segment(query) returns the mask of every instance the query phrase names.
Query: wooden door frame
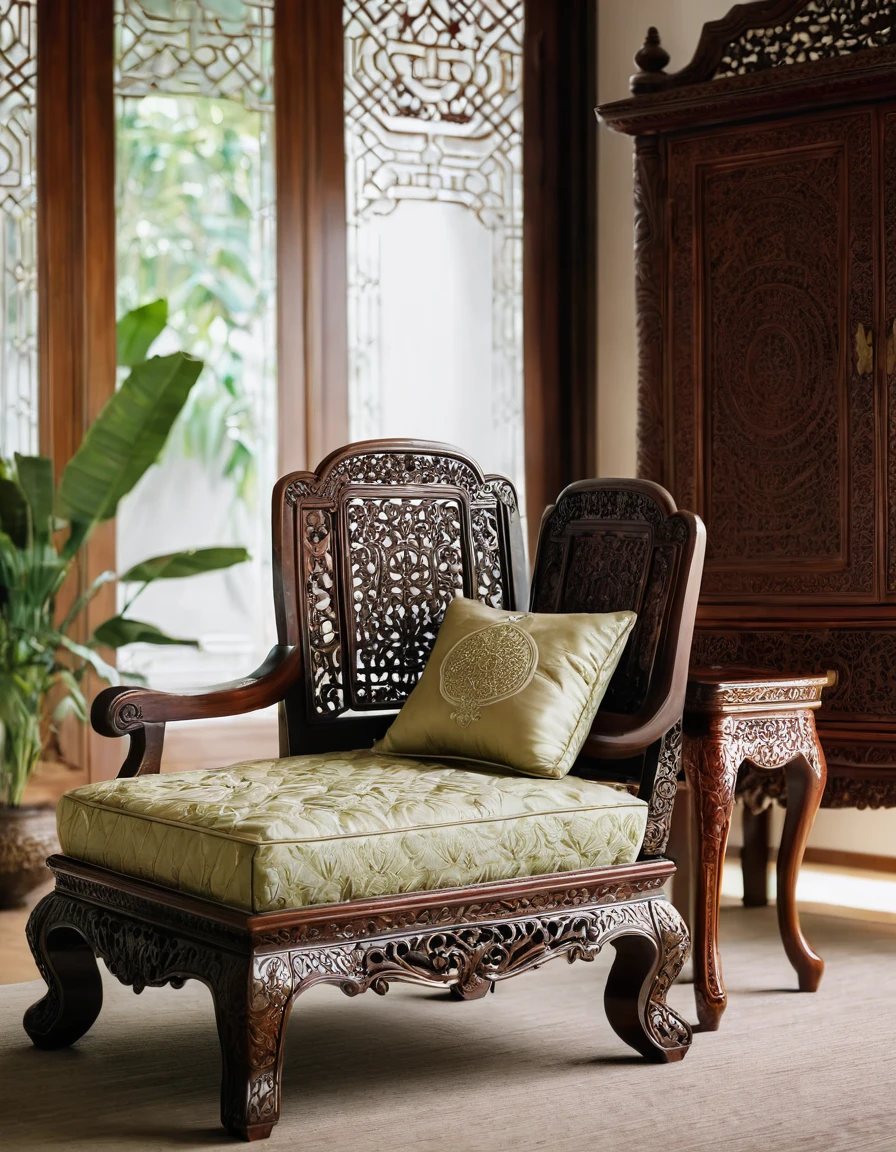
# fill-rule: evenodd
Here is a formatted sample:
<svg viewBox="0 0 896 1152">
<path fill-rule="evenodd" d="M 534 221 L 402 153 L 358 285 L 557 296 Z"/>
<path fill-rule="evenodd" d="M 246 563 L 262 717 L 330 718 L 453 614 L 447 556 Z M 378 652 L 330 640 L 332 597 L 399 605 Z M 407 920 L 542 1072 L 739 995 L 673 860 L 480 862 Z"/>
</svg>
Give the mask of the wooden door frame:
<svg viewBox="0 0 896 1152">
<path fill-rule="evenodd" d="M 274 55 L 277 215 L 277 307 L 278 323 L 279 449 L 280 473 L 311 468 L 348 439 L 347 279 L 343 95 L 343 49 L 342 4 L 327 0 L 275 0 Z"/>
<path fill-rule="evenodd" d="M 111 98 L 113 54 L 113 0 L 37 0 L 37 169 L 39 422 L 41 451 L 52 458 L 57 478 L 116 385 L 114 155 L 114 104 Z M 99 572 L 116 567 L 114 523 L 101 524 L 77 560 L 73 576 L 60 595 L 60 609 L 63 613 Z M 59 734 L 66 757 L 93 776 L 113 776 L 117 770 L 115 751 L 88 729 L 73 722 Z M 83 641 L 97 623 L 115 613 L 116 593 L 111 584 L 100 591 L 80 620 Z M 102 686 L 89 675 L 88 694 Z"/>
<path fill-rule="evenodd" d="M 524 341 L 526 496 L 531 556 L 543 510 L 570 481 L 596 476 L 596 372 L 597 144 L 592 111 L 597 102 L 596 56 L 597 44 L 597 0 L 526 0 L 524 91 Z"/>
</svg>

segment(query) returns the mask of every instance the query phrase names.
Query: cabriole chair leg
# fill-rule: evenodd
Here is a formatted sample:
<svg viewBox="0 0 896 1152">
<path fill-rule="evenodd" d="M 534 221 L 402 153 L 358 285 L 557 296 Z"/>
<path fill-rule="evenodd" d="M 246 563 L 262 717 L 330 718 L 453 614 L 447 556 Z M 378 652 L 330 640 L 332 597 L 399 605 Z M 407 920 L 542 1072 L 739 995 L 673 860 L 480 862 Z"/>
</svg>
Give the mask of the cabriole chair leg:
<svg viewBox="0 0 896 1152">
<path fill-rule="evenodd" d="M 615 1032 L 629 1045 L 648 1059 L 657 1062 L 674 1062 L 684 1058 L 692 1041 L 692 1028 L 666 1002 L 667 992 L 679 974 L 689 954 L 690 946 L 688 931 L 679 913 L 665 900 L 655 900 L 651 907 L 654 934 L 628 933 L 615 937 L 612 941 L 617 954 L 606 985 L 604 1000 L 608 1019 Z"/>
<path fill-rule="evenodd" d="M 65 922 L 65 901 L 53 893 L 44 898 L 35 908 L 28 922 L 26 935 L 37 966 L 47 985 L 47 994 L 27 1010 L 24 1019 L 24 1028 L 36 1047 L 51 1049 L 69 1046 L 86 1033 L 99 1015 L 103 999 L 102 982 L 93 949 L 79 931 Z"/>
</svg>

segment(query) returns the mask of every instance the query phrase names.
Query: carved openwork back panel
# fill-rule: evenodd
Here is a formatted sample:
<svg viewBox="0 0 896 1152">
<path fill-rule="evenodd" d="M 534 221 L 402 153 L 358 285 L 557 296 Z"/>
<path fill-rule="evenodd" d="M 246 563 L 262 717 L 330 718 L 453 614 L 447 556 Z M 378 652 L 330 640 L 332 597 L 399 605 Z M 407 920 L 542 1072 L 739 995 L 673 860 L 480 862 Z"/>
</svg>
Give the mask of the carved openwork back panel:
<svg viewBox="0 0 896 1152">
<path fill-rule="evenodd" d="M 283 494 L 286 516 L 293 519 L 298 632 L 304 655 L 304 719 L 311 724 L 335 720 L 347 714 L 399 709 L 422 673 L 447 605 L 460 594 L 499 608 L 516 607 L 519 586 L 521 550 L 515 491 L 507 479 L 483 476 L 474 462 L 446 446 L 395 442 L 371 442 L 332 455 L 317 474 L 303 473 L 291 479 Z"/>
<path fill-rule="evenodd" d="M 592 482 L 587 487 L 574 485 L 565 490 L 542 524 L 533 590 L 533 610 L 540 612 L 600 612 L 634 610 L 639 617 L 601 708 L 626 715 L 636 712 L 644 702 L 669 618 L 669 611 L 677 580 L 682 552 L 689 538 L 688 523 L 646 492 L 618 486 L 620 481 Z"/>
</svg>

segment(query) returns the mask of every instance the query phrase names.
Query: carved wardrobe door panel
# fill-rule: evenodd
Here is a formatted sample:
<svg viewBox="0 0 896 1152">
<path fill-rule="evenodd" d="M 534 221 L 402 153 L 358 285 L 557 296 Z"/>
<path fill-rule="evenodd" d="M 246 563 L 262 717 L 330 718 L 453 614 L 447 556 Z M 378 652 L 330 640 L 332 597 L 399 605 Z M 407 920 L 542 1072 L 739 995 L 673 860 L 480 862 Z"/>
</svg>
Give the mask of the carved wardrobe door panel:
<svg viewBox="0 0 896 1152">
<path fill-rule="evenodd" d="M 863 110 L 764 126 L 719 130 L 670 141 L 671 310 L 668 325 L 667 393 L 673 402 L 671 487 L 679 504 L 698 510 L 707 523 L 708 549 L 701 601 L 788 603 L 810 596 L 816 600 L 871 599 L 875 594 L 875 416 L 872 329 L 874 322 L 874 269 L 872 167 L 873 114 Z"/>
<path fill-rule="evenodd" d="M 883 185 L 884 295 L 884 336 L 881 342 L 883 352 L 885 346 L 885 363 L 882 369 L 885 375 L 884 399 L 882 410 L 885 426 L 886 476 L 885 489 L 887 509 L 886 518 L 887 542 L 885 552 L 884 591 L 887 599 L 896 598 L 896 108 L 887 108 L 882 112 L 883 130 L 882 172 Z"/>
</svg>

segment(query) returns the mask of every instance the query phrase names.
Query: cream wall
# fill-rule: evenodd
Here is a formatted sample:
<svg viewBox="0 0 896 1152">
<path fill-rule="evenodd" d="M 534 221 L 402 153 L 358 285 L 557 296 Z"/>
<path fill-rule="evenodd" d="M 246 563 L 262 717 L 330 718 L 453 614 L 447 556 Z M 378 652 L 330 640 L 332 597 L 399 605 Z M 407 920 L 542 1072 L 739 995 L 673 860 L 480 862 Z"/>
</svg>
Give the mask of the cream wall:
<svg viewBox="0 0 896 1152">
<path fill-rule="evenodd" d="M 598 153 L 598 366 L 597 434 L 599 475 L 632 476 L 636 473 L 637 360 L 634 298 L 632 178 L 632 139 L 600 126 Z M 677 70 L 691 60 L 704 22 L 726 15 L 734 0 L 598 0 L 598 86 L 600 103 L 627 97 L 629 77 L 635 69 L 632 59 L 650 25 L 656 26 L 670 58 L 669 70 Z M 873 812 L 821 811 L 809 842 L 816 847 L 896 857 L 896 810 Z"/>
<path fill-rule="evenodd" d="M 634 476 L 636 471 L 637 360 L 634 303 L 632 180 L 632 139 L 601 126 L 598 149 L 599 222 L 598 227 L 598 466 L 601 476 Z M 670 54 L 669 70 L 681 69 L 692 57 L 704 22 L 727 14 L 733 0 L 598 0 L 598 90 L 600 103 L 628 97 L 628 79 L 636 69 L 632 60 L 651 24 L 658 28 L 663 45 Z"/>
</svg>

